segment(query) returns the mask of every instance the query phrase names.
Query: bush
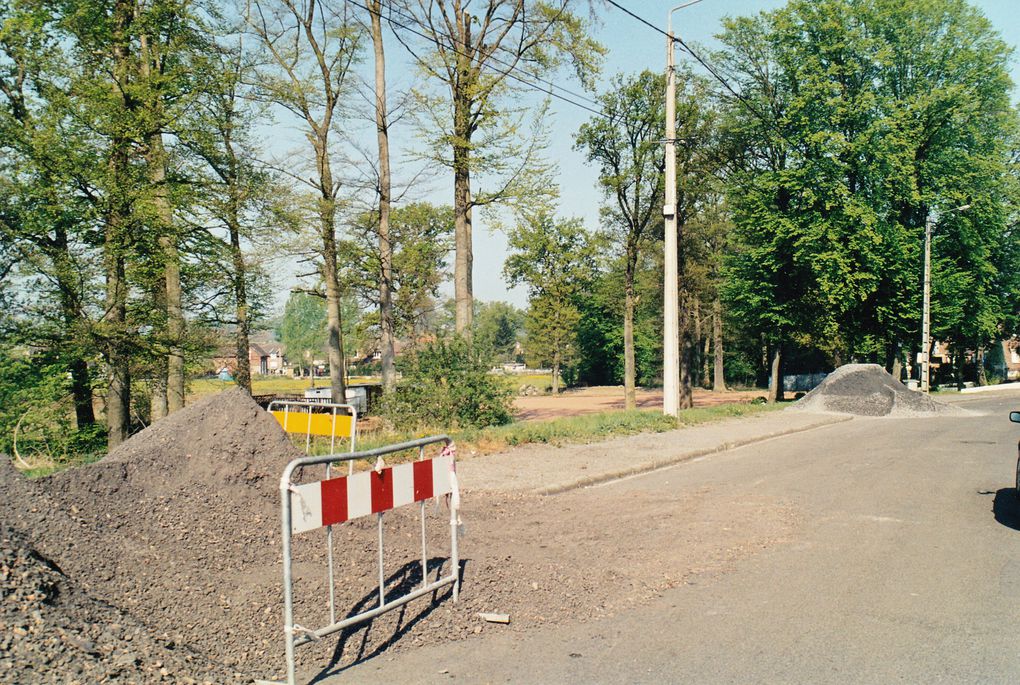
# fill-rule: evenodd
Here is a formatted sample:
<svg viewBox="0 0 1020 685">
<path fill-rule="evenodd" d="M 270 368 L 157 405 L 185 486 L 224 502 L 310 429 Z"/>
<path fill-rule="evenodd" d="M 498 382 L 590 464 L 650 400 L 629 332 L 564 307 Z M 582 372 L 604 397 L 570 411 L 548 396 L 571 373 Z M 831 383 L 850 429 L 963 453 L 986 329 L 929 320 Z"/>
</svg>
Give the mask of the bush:
<svg viewBox="0 0 1020 685">
<path fill-rule="evenodd" d="M 449 340 L 431 343 L 404 358 L 401 365 L 403 377 L 395 390 L 382 398 L 380 405 L 381 413 L 399 430 L 411 430 L 428 427 L 453 429 L 501 425 L 511 422 L 512 389 L 499 376 L 488 374 L 488 359 L 463 339 L 458 337 Z"/>
<path fill-rule="evenodd" d="M 67 369 L 64 365 L 43 355 L 27 356 L 0 353 L 0 453 L 14 454 L 16 437 L 19 457 L 35 464 L 59 465 L 92 459 L 100 455 L 105 447 L 105 429 L 100 424 L 76 428 L 70 393 L 70 382 Z"/>
</svg>

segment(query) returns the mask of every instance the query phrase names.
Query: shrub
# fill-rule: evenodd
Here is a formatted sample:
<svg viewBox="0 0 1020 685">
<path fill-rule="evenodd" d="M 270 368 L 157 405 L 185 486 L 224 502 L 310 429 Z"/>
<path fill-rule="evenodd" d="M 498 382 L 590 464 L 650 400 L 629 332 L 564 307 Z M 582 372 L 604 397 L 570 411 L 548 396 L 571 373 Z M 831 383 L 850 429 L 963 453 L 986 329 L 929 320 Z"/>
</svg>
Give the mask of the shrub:
<svg viewBox="0 0 1020 685">
<path fill-rule="evenodd" d="M 411 430 L 427 427 L 452 429 L 501 425 L 511 422 L 512 390 L 501 377 L 488 373 L 488 359 L 462 338 L 456 337 L 450 340 L 431 343 L 404 358 L 401 365 L 403 377 L 394 391 L 381 400 L 381 413 L 399 430 Z"/>
</svg>

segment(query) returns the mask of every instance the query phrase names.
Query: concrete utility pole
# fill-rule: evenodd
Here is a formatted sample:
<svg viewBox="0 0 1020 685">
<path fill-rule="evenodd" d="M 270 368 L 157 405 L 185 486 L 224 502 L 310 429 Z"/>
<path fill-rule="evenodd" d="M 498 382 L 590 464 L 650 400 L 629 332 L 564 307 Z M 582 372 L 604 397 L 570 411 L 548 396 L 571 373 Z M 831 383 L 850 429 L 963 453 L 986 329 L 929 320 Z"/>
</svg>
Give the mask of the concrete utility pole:
<svg viewBox="0 0 1020 685">
<path fill-rule="evenodd" d="M 672 10 L 668 18 L 667 57 L 667 81 L 665 115 L 665 164 L 664 201 L 663 212 L 665 224 L 664 235 L 664 280 L 663 411 L 665 415 L 677 416 L 679 409 L 679 375 L 678 246 L 676 203 L 676 124 L 675 120 L 676 80 L 674 61 L 674 42 L 671 25 Z"/>
<path fill-rule="evenodd" d="M 680 387 L 679 368 L 680 364 L 679 325 L 678 248 L 677 186 L 676 177 L 676 106 L 675 40 L 672 29 L 672 13 L 698 3 L 703 0 L 693 0 L 670 9 L 667 18 L 667 81 L 665 115 L 665 141 L 664 200 L 663 213 L 665 224 L 664 235 L 664 265 L 663 410 L 664 415 L 677 416 L 679 411 L 679 393 Z"/>
<path fill-rule="evenodd" d="M 929 212 L 925 226 L 924 256 L 923 293 L 923 303 L 922 326 L 920 372 L 920 386 L 923 393 L 930 393 L 930 359 L 931 347 L 930 324 L 930 293 L 931 271 L 931 245 L 933 229 L 938 217 L 934 212 Z M 971 205 L 967 204 L 950 210 L 945 213 L 963 212 L 969 209 Z"/>
</svg>

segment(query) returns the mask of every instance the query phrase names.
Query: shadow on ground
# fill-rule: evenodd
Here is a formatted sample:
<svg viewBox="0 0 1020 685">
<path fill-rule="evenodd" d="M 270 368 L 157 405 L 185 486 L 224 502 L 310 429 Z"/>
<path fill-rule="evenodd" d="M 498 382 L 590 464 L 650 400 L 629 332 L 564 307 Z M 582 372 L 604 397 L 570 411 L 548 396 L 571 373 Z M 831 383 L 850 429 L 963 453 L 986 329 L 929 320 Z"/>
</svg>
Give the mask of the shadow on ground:
<svg viewBox="0 0 1020 685">
<path fill-rule="evenodd" d="M 996 521 L 1003 525 L 1012 529 L 1020 531 L 1020 499 L 1015 488 L 1011 487 L 1009 488 L 1001 488 L 995 494 L 993 505 L 993 513 Z"/>
<path fill-rule="evenodd" d="M 428 596 L 419 598 L 389 612 L 397 615 L 397 624 L 393 634 L 370 650 L 367 648 L 369 636 L 375 622 L 371 620 L 349 627 L 340 632 L 339 639 L 330 661 L 309 683 L 317 683 L 342 672 L 350 667 L 379 655 L 409 632 L 414 626 L 427 617 L 444 602 L 452 598 L 452 586 L 445 586 Z M 395 598 L 409 593 L 422 586 L 422 572 L 420 560 L 407 563 L 386 579 L 385 585 L 387 598 Z M 350 611 L 345 618 L 373 609 L 379 602 L 378 590 L 366 594 Z M 443 568 L 448 562 L 448 558 L 434 557 L 428 560 L 427 569 L 431 581 L 439 580 L 443 573 Z M 464 579 L 467 560 L 462 559 L 460 563 L 459 576 L 462 583 Z"/>
</svg>

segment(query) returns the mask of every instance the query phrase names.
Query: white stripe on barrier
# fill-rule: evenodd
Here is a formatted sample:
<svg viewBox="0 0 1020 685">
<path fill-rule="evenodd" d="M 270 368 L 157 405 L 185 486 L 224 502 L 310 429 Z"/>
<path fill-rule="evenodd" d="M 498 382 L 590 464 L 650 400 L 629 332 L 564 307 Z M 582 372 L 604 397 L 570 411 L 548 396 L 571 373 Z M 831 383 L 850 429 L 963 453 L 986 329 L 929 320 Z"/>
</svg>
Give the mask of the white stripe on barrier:
<svg viewBox="0 0 1020 685">
<path fill-rule="evenodd" d="M 292 512 L 292 533 L 300 533 L 335 523 L 339 523 L 435 497 L 456 492 L 455 476 L 452 472 L 453 456 L 440 456 L 427 461 L 402 464 L 382 470 L 361 472 L 346 477 L 291 486 Z M 392 488 L 387 498 L 382 483 L 388 483 Z M 373 505 L 373 488 L 376 492 L 377 501 Z M 420 478 L 414 477 L 418 469 Z"/>
</svg>

